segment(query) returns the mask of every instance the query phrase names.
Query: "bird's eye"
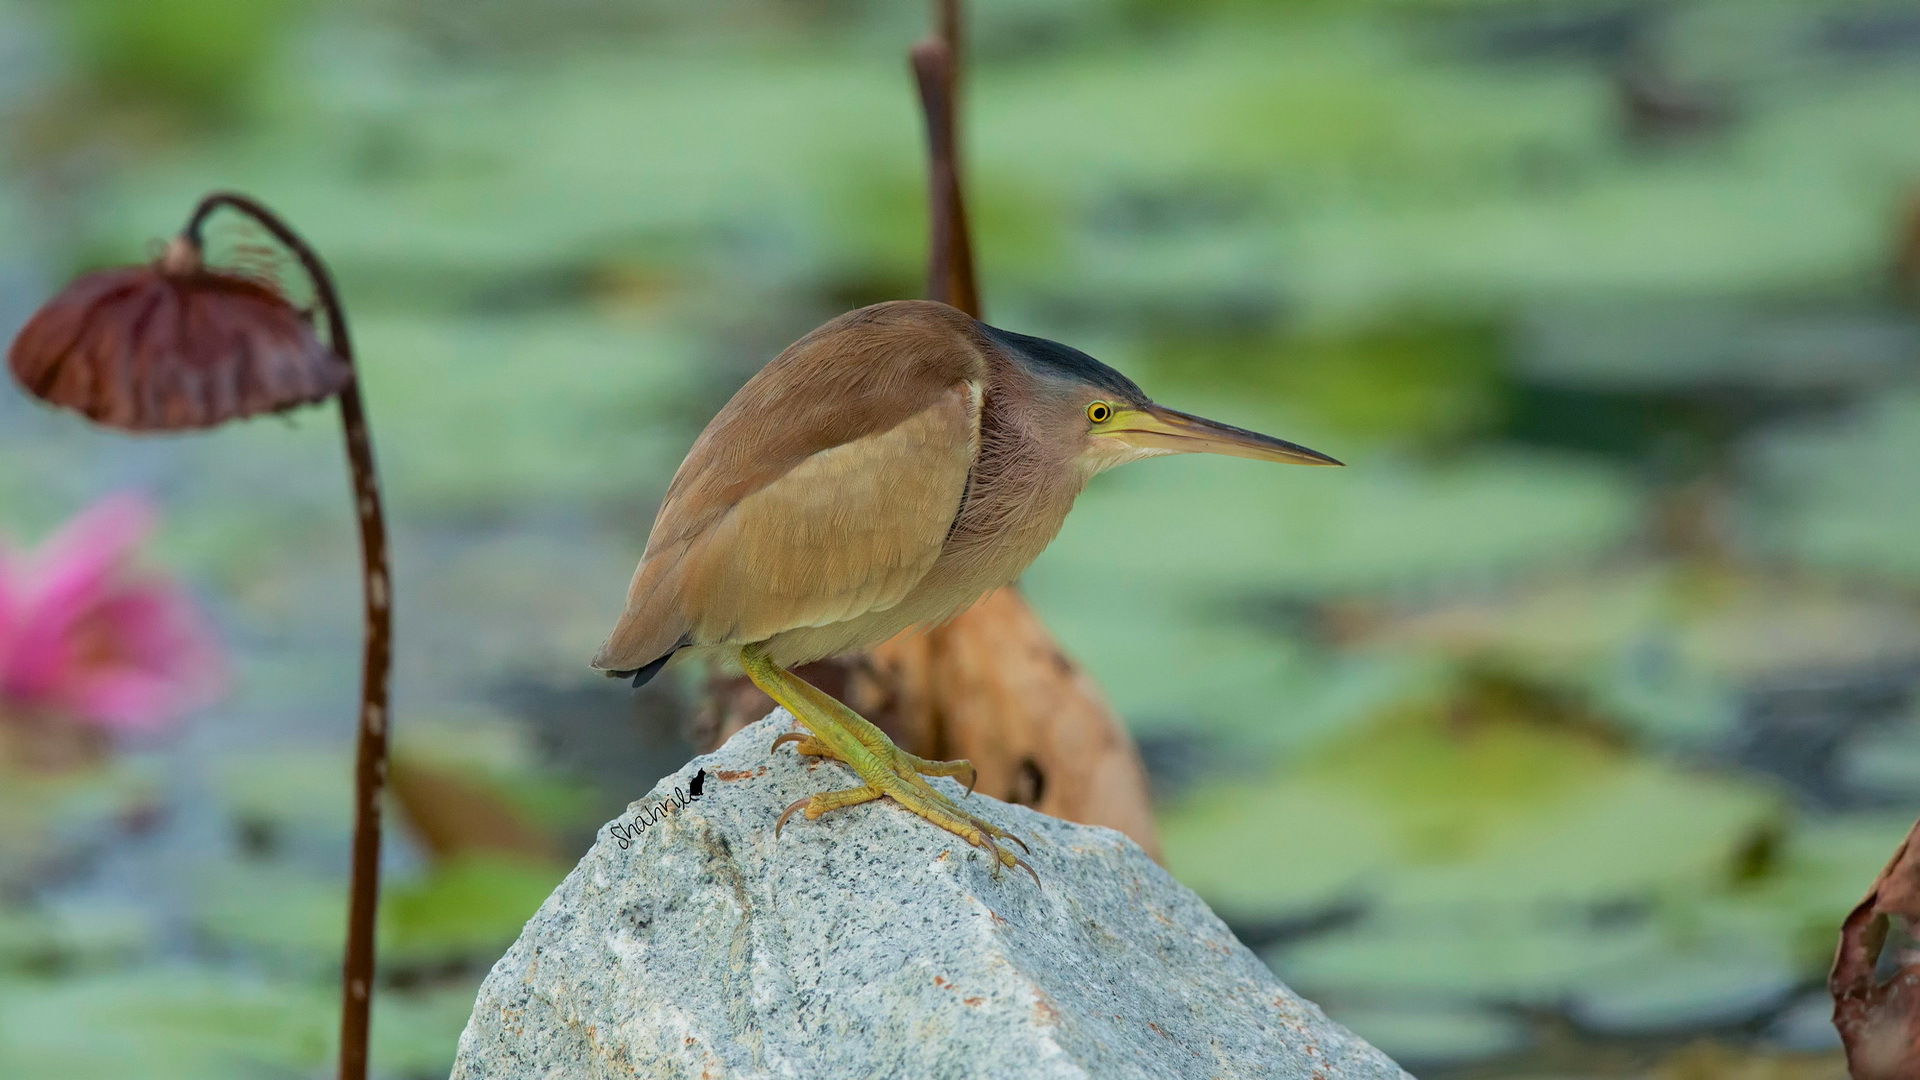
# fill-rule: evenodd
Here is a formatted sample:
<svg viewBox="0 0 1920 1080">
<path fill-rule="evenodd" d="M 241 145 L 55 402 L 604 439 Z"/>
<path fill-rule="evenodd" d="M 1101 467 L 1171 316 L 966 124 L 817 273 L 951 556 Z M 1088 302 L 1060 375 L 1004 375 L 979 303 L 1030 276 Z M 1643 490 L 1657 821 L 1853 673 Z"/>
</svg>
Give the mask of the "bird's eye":
<svg viewBox="0 0 1920 1080">
<path fill-rule="evenodd" d="M 1101 401 L 1095 401 L 1088 406 L 1087 413 L 1089 420 L 1096 424 L 1103 423 L 1109 420 L 1113 414 L 1113 409 L 1108 403 Z"/>
</svg>

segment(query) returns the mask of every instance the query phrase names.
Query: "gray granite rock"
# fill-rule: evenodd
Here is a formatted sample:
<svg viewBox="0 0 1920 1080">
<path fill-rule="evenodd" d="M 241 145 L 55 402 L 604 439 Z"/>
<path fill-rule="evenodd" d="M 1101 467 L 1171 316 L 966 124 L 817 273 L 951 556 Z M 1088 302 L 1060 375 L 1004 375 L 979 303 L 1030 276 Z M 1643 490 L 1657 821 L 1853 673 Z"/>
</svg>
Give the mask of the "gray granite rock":
<svg viewBox="0 0 1920 1080">
<path fill-rule="evenodd" d="M 839 811 L 811 823 L 796 815 L 777 840 L 772 825 L 783 807 L 806 794 L 851 785 L 845 768 L 767 749 L 791 721 L 779 711 L 666 779 L 607 828 L 486 979 L 459 1045 L 455 1080 L 597 1080 L 612 1077 L 1153 1077 L 1400 1078 L 1406 1073 L 1277 981 L 1201 902 L 1116 831 L 1072 824 L 981 796 L 967 800 L 977 813 L 1024 836 L 1043 887 L 1018 870 L 993 875 L 985 855 L 886 802 Z M 704 769 L 703 794 L 684 803 L 675 797 Z"/>
</svg>

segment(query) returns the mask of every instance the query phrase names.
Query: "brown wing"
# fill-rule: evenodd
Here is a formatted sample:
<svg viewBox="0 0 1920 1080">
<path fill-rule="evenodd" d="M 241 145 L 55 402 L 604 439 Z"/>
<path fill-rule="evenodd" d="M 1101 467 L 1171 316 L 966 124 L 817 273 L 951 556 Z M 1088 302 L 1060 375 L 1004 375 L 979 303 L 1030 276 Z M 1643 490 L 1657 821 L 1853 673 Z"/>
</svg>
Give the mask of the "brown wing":
<svg viewBox="0 0 1920 1080">
<path fill-rule="evenodd" d="M 934 564 L 959 509 L 971 464 L 977 413 L 970 387 L 963 383 L 948 390 L 937 403 L 890 430 L 815 454 L 776 481 L 747 497 L 689 548 L 684 562 L 686 604 L 694 642 L 758 642 L 788 629 L 825 625 L 896 605 Z"/>
<path fill-rule="evenodd" d="M 937 558 L 965 490 L 978 432 L 979 386 L 984 364 L 968 318 L 942 305 L 904 301 L 860 310 L 819 328 L 767 366 L 715 417 L 677 472 L 629 591 L 628 606 L 593 665 L 610 671 L 642 667 L 681 644 L 710 645 L 757 642 L 783 630 L 830 623 L 898 603 Z"/>
</svg>

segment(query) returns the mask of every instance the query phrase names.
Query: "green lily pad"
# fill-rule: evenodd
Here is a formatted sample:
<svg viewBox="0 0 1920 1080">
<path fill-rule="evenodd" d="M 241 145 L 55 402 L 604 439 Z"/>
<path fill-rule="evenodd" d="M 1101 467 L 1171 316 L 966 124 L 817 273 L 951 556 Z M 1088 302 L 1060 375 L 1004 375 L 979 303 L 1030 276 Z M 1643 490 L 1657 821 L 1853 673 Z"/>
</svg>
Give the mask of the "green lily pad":
<svg viewBox="0 0 1920 1080">
<path fill-rule="evenodd" d="M 1766 474 L 1754 497 L 1766 499 L 1768 513 L 1759 517 L 1765 542 L 1794 559 L 1848 573 L 1891 577 L 1910 582 L 1920 578 L 1920 496 L 1907 473 L 1920 451 L 1920 394 L 1906 390 L 1888 393 L 1841 420 L 1809 424 L 1765 436 L 1758 459 Z"/>
<path fill-rule="evenodd" d="M 1427 678 L 1428 662 L 1401 654 L 1331 652 L 1257 619 L 1259 601 L 1327 597 L 1345 590 L 1386 590 L 1432 582 L 1476 581 L 1606 550 L 1633 526 L 1635 500 L 1618 480 L 1599 468 L 1492 458 L 1431 470 L 1398 461 L 1362 461 L 1351 469 L 1290 469 L 1215 457 L 1152 461 L 1095 479 L 1056 540 L 1024 578 L 1023 586 L 1057 637 L 1094 673 L 1123 715 L 1144 728 L 1190 725 L 1260 745 L 1296 745 L 1364 715 L 1365 710 Z M 1265 428 L 1315 444 L 1315 438 L 1241 405 L 1180 402 L 1235 422 Z"/>
<path fill-rule="evenodd" d="M 1329 1007 L 1330 1016 L 1404 1065 L 1421 1068 L 1471 1061 L 1517 1050 L 1528 1042 L 1530 1036 L 1523 1024 L 1484 1010 L 1434 1008 L 1431 1004 L 1399 1002 L 1389 1006 L 1363 1007 Z"/>
<path fill-rule="evenodd" d="M 1170 870 L 1222 910 L 1246 918 L 1277 917 L 1359 896 L 1386 911 L 1498 901 L 1504 905 L 1586 904 L 1726 883 L 1739 851 L 1783 813 L 1779 801 L 1767 788 L 1733 778 L 1691 773 L 1636 754 L 1603 733 L 1475 692 L 1468 687 L 1414 700 L 1288 764 L 1263 783 L 1217 784 L 1163 817 L 1163 834 Z"/>
<path fill-rule="evenodd" d="M 124 1075 L 130 1068 L 157 1080 L 222 1080 L 315 1069 L 327 1060 L 332 1023 L 322 988 L 234 977 L 185 968 L 162 968 L 58 980 L 8 980 L 0 983 L 0 1073 L 21 1080 L 71 1080 L 76 1077 Z"/>
<path fill-rule="evenodd" d="M 338 1024 L 338 993 L 324 982 L 302 983 L 181 967 L 158 967 L 56 980 L 0 978 L 0 1073 L 12 1080 L 56 1080 L 127 1075 L 130 1068 L 145 1080 L 257 1080 L 263 1076 L 308 1076 L 328 1068 L 335 1054 Z M 441 1075 L 451 1067 L 458 1036 L 470 1012 L 478 978 L 417 992 L 381 991 L 374 999 L 371 1056 L 375 1076 Z"/>
<path fill-rule="evenodd" d="M 243 822 L 255 822 L 332 837 L 344 836 L 352 826 L 352 762 L 345 752 L 306 748 L 236 753 L 220 759 L 216 765 L 217 784 L 233 817 Z M 351 717 L 342 717 L 342 724 L 351 723 Z"/>
<path fill-rule="evenodd" d="M 363 321 L 359 337 L 371 410 L 381 435 L 387 474 L 396 499 L 443 511 L 534 500 L 637 500 L 664 489 L 673 462 L 691 437 L 673 417 L 677 401 L 689 390 L 687 343 L 670 335 L 639 330 L 604 319 L 561 317 L 477 321 L 396 317 Z"/>
<path fill-rule="evenodd" d="M 496 958 L 517 938 L 523 926 L 565 876 L 568 867 L 486 855 L 469 855 L 446 861 L 419 878 L 388 889 L 381 905 L 383 958 L 394 963 L 428 963 Z"/>
<path fill-rule="evenodd" d="M 197 932 L 226 950 L 238 950 L 265 962 L 275 969 L 311 977 L 338 965 L 346 929 L 346 881 L 281 863 L 218 863 L 205 868 L 194 878 L 193 916 Z"/>
</svg>

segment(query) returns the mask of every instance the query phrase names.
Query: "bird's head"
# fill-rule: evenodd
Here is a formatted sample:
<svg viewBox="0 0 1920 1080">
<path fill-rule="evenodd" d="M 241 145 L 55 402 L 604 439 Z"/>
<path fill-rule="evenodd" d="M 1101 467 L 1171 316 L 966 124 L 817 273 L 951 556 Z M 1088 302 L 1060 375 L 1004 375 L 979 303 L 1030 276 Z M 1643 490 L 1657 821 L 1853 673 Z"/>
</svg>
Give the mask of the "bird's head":
<svg viewBox="0 0 1920 1080">
<path fill-rule="evenodd" d="M 1294 443 L 1161 406 L 1149 399 L 1139 386 L 1123 374 L 1080 351 L 1046 339 L 1013 333 L 982 325 L 989 338 L 1032 379 L 1034 411 L 1040 431 L 1061 441 L 1069 457 L 1090 475 L 1123 463 L 1148 457 L 1185 453 L 1208 453 L 1293 464 L 1339 466 L 1341 461 Z"/>
</svg>

